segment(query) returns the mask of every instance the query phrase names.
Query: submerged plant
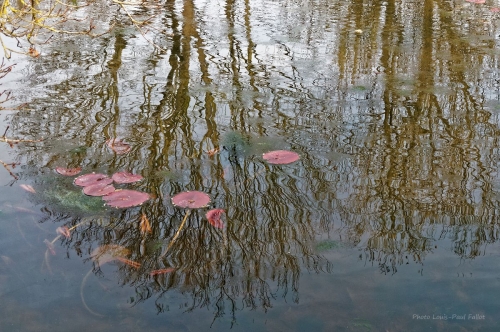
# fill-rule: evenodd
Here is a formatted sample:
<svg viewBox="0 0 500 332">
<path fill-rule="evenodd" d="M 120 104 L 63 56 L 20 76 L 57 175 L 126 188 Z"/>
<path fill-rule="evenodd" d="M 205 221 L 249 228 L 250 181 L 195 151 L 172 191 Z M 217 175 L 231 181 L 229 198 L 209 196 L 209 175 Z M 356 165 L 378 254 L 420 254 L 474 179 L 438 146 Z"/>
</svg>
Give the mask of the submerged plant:
<svg viewBox="0 0 500 332">
<path fill-rule="evenodd" d="M 223 135 L 222 141 L 222 145 L 225 150 L 229 153 L 230 158 L 236 158 L 247 155 L 250 150 L 250 142 L 249 137 L 239 132 L 235 131 L 231 131 Z"/>
<path fill-rule="evenodd" d="M 85 213 L 98 211 L 103 210 L 104 207 L 101 199 L 94 197 L 83 195 L 79 192 L 69 189 L 61 187 L 55 187 L 50 189 L 46 189 L 40 194 L 51 203 L 55 205 L 59 208 L 63 210 L 74 212 L 80 211 Z"/>
</svg>

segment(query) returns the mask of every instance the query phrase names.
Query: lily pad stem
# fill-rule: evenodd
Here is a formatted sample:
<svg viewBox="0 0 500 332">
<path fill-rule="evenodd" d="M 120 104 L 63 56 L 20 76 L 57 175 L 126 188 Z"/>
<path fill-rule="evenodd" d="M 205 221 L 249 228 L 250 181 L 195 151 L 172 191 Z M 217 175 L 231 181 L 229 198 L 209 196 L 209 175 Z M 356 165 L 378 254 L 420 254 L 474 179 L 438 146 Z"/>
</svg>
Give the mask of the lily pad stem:
<svg viewBox="0 0 500 332">
<path fill-rule="evenodd" d="M 172 246 L 175 241 L 178 237 L 187 219 L 190 214 L 190 210 L 188 210 L 185 215 L 183 220 L 178 230 L 173 238 L 165 251 L 160 255 L 160 259 L 164 257 Z"/>
</svg>

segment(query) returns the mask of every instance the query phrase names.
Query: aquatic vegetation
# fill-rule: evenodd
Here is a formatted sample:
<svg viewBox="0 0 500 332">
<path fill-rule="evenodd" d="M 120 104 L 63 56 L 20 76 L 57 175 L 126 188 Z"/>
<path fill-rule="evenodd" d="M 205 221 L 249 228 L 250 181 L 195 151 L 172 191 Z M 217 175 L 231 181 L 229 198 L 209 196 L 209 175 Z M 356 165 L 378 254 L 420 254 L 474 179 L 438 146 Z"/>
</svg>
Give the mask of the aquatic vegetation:
<svg viewBox="0 0 500 332">
<path fill-rule="evenodd" d="M 122 246 L 114 244 L 108 244 L 95 248 L 90 255 L 93 261 L 97 262 L 100 266 L 119 257 L 125 257 L 130 254 L 130 250 Z"/>
<path fill-rule="evenodd" d="M 180 174 L 174 171 L 166 170 L 168 169 L 164 169 L 154 172 L 153 177 L 159 179 L 176 179 L 180 177 Z"/>
<path fill-rule="evenodd" d="M 45 240 L 43 241 L 46 245 L 47 246 L 47 250 L 53 255 L 57 255 L 56 254 L 55 248 L 52 242 L 47 239 L 43 239 Z"/>
<path fill-rule="evenodd" d="M 80 146 L 73 148 L 68 151 L 69 153 L 74 155 L 84 153 L 88 150 L 89 147 L 87 146 L 81 145 L 83 146 Z"/>
<path fill-rule="evenodd" d="M 68 227 L 66 226 L 61 226 L 56 229 L 56 233 L 59 235 L 61 235 L 67 238 L 70 238 L 70 231 Z"/>
<path fill-rule="evenodd" d="M 327 239 L 329 240 L 325 240 L 318 242 L 315 246 L 316 250 L 321 252 L 322 251 L 326 251 L 334 249 L 342 248 L 344 245 L 339 241 L 331 240 Z"/>
<path fill-rule="evenodd" d="M 202 192 L 198 191 L 188 191 L 186 192 L 182 192 L 172 197 L 172 202 L 174 206 L 192 209 L 195 208 L 199 208 L 207 206 L 210 201 L 210 197 L 206 194 Z M 178 237 L 187 220 L 187 219 L 190 214 L 190 210 L 188 210 L 185 215 L 182 221 L 180 226 L 167 248 L 160 256 L 160 258 L 166 255 L 168 251 Z"/>
<path fill-rule="evenodd" d="M 120 184 L 125 183 L 130 183 L 138 181 L 142 179 L 142 176 L 126 172 L 117 172 L 110 179 L 106 174 L 96 173 L 84 174 L 74 179 L 73 184 L 83 187 L 83 193 L 88 196 L 101 196 L 108 206 L 119 208 L 125 208 L 140 205 L 150 198 L 149 194 L 133 190 L 116 190 L 114 186 L 112 185 L 113 181 Z"/>
<path fill-rule="evenodd" d="M 215 227 L 218 228 L 223 228 L 225 227 L 224 223 L 221 219 L 222 214 L 226 212 L 222 209 L 211 209 L 206 213 L 206 217 L 210 224 Z"/>
<path fill-rule="evenodd" d="M 219 148 L 213 148 L 213 149 L 206 151 L 207 155 L 210 157 L 214 156 L 216 154 L 220 151 Z"/>
<path fill-rule="evenodd" d="M 113 182 L 113 180 L 106 175 L 105 174 L 95 173 L 91 173 L 89 174 L 82 175 L 74 179 L 74 184 L 78 186 L 84 187 L 95 184 L 100 183 L 104 183 L 109 184 Z"/>
<path fill-rule="evenodd" d="M 79 192 L 61 187 L 55 187 L 46 189 L 41 193 L 48 203 L 53 203 L 58 209 L 74 212 L 78 212 L 78 211 L 87 213 L 92 212 L 100 211 L 104 209 L 101 199 L 89 196 L 83 195 Z"/>
<path fill-rule="evenodd" d="M 109 184 L 108 184 L 104 181 L 102 181 L 95 184 L 90 185 L 83 188 L 83 193 L 90 196 L 102 196 L 107 195 L 115 191 L 116 190 L 113 185 Z"/>
<path fill-rule="evenodd" d="M 224 134 L 222 140 L 222 145 L 225 150 L 229 153 L 230 157 L 236 158 L 238 157 L 247 155 L 249 153 L 251 146 L 249 137 L 239 132 L 235 131 L 231 131 Z"/>
<path fill-rule="evenodd" d="M 72 176 L 76 175 L 80 173 L 82 169 L 81 167 L 71 168 L 56 167 L 56 172 L 62 175 L 67 176 Z"/>
<path fill-rule="evenodd" d="M 143 213 L 142 212 L 139 224 L 139 227 L 141 234 L 145 235 L 147 233 L 152 233 L 151 225 L 150 224 L 149 220 L 145 214 Z"/>
<path fill-rule="evenodd" d="M 107 146 L 117 154 L 119 155 L 128 153 L 131 149 L 130 145 L 117 138 L 113 138 L 115 139 L 110 139 L 106 141 Z"/>
<path fill-rule="evenodd" d="M 146 193 L 134 190 L 122 189 L 124 190 L 117 190 L 106 195 L 102 197 L 105 202 L 109 206 L 117 208 L 124 208 L 131 207 L 143 204 L 146 201 L 150 199 L 150 195 Z"/>
<path fill-rule="evenodd" d="M 178 194 L 172 197 L 172 201 L 173 205 L 184 208 L 200 208 L 208 205 L 210 201 L 210 197 L 206 194 L 202 192 L 198 191 L 187 191 Z"/>
<path fill-rule="evenodd" d="M 133 183 L 142 180 L 143 178 L 141 175 L 129 173 L 130 172 L 121 171 L 123 172 L 118 172 L 112 175 L 112 178 L 115 183 L 120 184 L 129 183 Z"/>
<path fill-rule="evenodd" d="M 294 162 L 300 159 L 300 156 L 296 153 L 292 151 L 282 150 L 274 150 L 276 151 L 271 151 L 263 154 L 263 159 L 272 164 L 289 164 Z"/>
</svg>

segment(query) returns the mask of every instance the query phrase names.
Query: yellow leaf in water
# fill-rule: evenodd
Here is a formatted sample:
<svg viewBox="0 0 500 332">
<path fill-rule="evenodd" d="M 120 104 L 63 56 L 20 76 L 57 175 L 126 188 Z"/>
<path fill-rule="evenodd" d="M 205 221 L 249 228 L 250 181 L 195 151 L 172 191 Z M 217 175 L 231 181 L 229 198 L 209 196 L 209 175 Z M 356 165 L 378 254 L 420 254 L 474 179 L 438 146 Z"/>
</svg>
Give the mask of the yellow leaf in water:
<svg viewBox="0 0 500 332">
<path fill-rule="evenodd" d="M 142 234 L 151 233 L 152 231 L 149 221 L 145 214 L 143 213 L 141 216 L 140 222 L 139 227 L 140 225 L 140 230 Z"/>
<path fill-rule="evenodd" d="M 207 153 L 209 157 L 211 157 L 218 153 L 219 152 L 219 148 L 213 148 L 215 149 L 208 150 Z"/>
</svg>

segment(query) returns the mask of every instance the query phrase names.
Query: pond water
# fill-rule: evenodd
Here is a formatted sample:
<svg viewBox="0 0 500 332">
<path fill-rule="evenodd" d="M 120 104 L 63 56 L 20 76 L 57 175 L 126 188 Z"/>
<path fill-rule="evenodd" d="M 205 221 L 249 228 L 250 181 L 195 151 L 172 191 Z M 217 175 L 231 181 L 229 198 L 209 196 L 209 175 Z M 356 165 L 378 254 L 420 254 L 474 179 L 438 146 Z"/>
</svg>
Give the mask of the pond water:
<svg viewBox="0 0 500 332">
<path fill-rule="evenodd" d="M 499 279 L 500 123 L 500 15 L 495 1 L 478 4 L 461 1 L 274 1 L 270 0 L 220 1 L 187 0 L 137 4 L 128 8 L 133 17 L 152 19 L 138 31 L 122 10 L 112 15 L 102 6 L 102 15 L 93 13 L 97 29 L 115 28 L 98 38 L 59 34 L 37 48 L 41 55 L 35 58 L 15 54 L 6 64 L 17 64 L 1 82 L 3 90 L 12 91 L 13 99 L 3 104 L 0 180 L 0 330 L 23 331 L 112 330 L 135 331 L 496 331 L 500 324 Z M 94 172 L 109 175 L 124 171 L 142 175 L 143 181 L 115 186 L 149 193 L 149 200 L 139 206 L 123 208 L 106 207 L 102 198 L 85 196 L 72 177 L 57 174 L 56 167 L 82 168 L 80 175 Z M 203 191 L 212 199 L 206 207 L 189 209 L 173 206 L 172 197 L 184 191 Z M 280 166 L 266 161 L 262 154 L 276 149 L 297 152 L 300 160 Z M 223 227 L 215 227 L 206 219 L 207 210 L 224 208 Z"/>
</svg>

